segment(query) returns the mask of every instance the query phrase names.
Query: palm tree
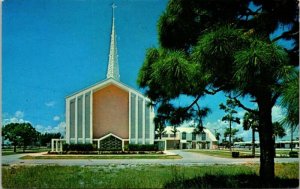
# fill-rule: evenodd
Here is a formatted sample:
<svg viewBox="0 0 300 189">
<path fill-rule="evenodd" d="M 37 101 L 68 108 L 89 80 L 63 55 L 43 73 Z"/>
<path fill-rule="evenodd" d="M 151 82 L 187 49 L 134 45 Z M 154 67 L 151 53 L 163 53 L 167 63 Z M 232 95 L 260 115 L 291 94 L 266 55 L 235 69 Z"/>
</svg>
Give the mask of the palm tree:
<svg viewBox="0 0 300 189">
<path fill-rule="evenodd" d="M 174 136 L 173 140 L 174 144 L 174 149 L 176 149 L 176 142 L 175 141 L 176 137 L 176 133 L 179 131 L 176 129 L 176 125 L 175 127 L 174 125 L 171 131 L 172 132 Z"/>
<path fill-rule="evenodd" d="M 278 122 L 274 122 L 273 124 L 272 122 L 273 130 L 273 139 L 275 144 L 275 142 L 277 137 L 282 138 L 285 136 L 286 136 L 285 130 L 283 126 L 283 125 Z M 275 153 L 276 147 L 274 147 L 274 156 L 277 154 Z"/>
<path fill-rule="evenodd" d="M 218 144 L 221 136 L 221 135 L 218 131 L 217 133 L 216 131 L 215 136 L 218 142 Z"/>
<path fill-rule="evenodd" d="M 231 152 L 231 141 L 233 130 L 231 129 L 232 125 L 234 122 L 238 124 L 240 124 L 240 118 L 236 117 L 234 117 L 234 114 L 237 114 L 237 111 L 234 110 L 235 106 L 235 105 L 232 100 L 228 99 L 227 98 L 226 104 L 225 106 L 222 102 L 219 106 L 220 106 L 220 109 L 224 110 L 226 114 L 222 119 L 222 121 L 228 121 L 229 123 L 229 132 L 228 130 L 229 136 L 229 148 Z"/>
<path fill-rule="evenodd" d="M 275 141 L 277 137 L 282 138 L 285 136 L 286 136 L 285 130 L 283 126 L 283 125 L 278 122 L 274 122 L 273 125 L 273 134 L 275 138 Z"/>
<path fill-rule="evenodd" d="M 231 151 L 231 136 L 233 139 L 234 134 L 235 136 L 236 134 L 239 130 L 237 129 L 226 128 L 224 134 L 225 140 L 225 142 L 228 135 L 229 137 L 229 148 Z"/>
<path fill-rule="evenodd" d="M 282 91 L 281 107 L 282 106 L 286 108 L 286 114 L 285 118 L 281 121 L 282 124 L 287 126 L 290 127 L 291 135 L 291 143 L 290 147 L 292 152 L 293 148 L 293 134 L 299 124 L 299 96 L 299 79 L 298 74 L 299 74 L 297 70 L 292 70 L 292 73 L 287 76 L 285 83 L 286 83 Z"/>
<path fill-rule="evenodd" d="M 162 135 L 166 133 L 165 128 L 165 123 L 164 119 L 160 116 L 159 115 L 154 118 L 155 130 L 156 131 L 159 138 L 160 140 L 162 137 Z"/>
<path fill-rule="evenodd" d="M 252 156 L 255 157 L 255 132 L 258 131 L 259 121 L 257 114 L 256 114 L 252 112 L 247 112 L 244 114 L 244 118 L 243 125 L 244 130 L 249 130 L 251 127 L 252 131 Z"/>
<path fill-rule="evenodd" d="M 196 114 L 195 112 L 196 122 L 197 124 L 194 130 L 195 135 L 196 134 L 200 134 L 204 132 L 203 131 L 205 128 L 203 124 L 204 117 L 205 119 L 211 111 L 210 108 L 207 107 L 201 108 L 200 107 L 197 102 L 196 104 L 198 108 L 197 112 L 195 109 Z"/>
</svg>

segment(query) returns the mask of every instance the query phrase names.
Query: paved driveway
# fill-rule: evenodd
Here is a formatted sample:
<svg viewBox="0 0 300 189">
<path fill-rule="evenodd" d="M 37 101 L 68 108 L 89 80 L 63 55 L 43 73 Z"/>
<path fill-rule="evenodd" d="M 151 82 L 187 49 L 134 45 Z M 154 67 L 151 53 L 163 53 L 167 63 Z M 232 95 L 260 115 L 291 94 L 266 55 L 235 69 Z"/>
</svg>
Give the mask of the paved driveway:
<svg viewBox="0 0 300 189">
<path fill-rule="evenodd" d="M 235 164 L 254 163 L 258 163 L 260 158 L 239 158 L 235 159 L 229 158 L 223 158 L 210 156 L 197 153 L 181 151 L 182 150 L 175 150 L 173 151 L 169 151 L 169 153 L 173 153 L 182 156 L 182 159 L 75 159 L 65 159 L 61 160 L 51 159 L 44 159 L 24 160 L 18 159 L 21 157 L 30 154 L 20 154 L 14 155 L 2 156 L 2 164 L 16 164 L 33 165 L 50 164 L 61 165 L 65 165 L 69 166 L 76 165 L 82 166 L 83 165 L 99 165 L 122 164 L 126 165 L 129 164 L 149 164 L 172 165 L 201 165 L 224 164 Z M 299 162 L 299 158 L 275 158 L 275 162 Z M 41 155 L 36 153 L 31 155 Z"/>
</svg>

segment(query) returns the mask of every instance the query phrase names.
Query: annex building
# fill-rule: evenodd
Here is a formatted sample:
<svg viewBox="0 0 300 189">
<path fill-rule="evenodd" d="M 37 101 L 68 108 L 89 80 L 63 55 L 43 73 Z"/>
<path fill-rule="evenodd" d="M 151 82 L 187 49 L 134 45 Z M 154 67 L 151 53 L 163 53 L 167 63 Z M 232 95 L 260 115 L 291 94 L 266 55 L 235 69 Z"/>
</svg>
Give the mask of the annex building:
<svg viewBox="0 0 300 189">
<path fill-rule="evenodd" d="M 112 28 L 111 33 L 110 48 L 106 79 L 86 88 L 76 92 L 66 97 L 66 132 L 65 139 L 52 139 L 52 151 L 62 151 L 62 143 L 73 144 L 79 144 L 92 143 L 96 145 L 98 149 L 118 149 L 123 150 L 125 145 L 129 143 L 134 144 L 154 144 L 154 125 L 153 121 L 154 115 L 154 109 L 149 104 L 150 100 L 138 91 L 126 85 L 120 81 L 117 46 L 117 41 L 115 28 L 114 5 L 113 5 Z"/>
<path fill-rule="evenodd" d="M 195 133 L 194 131 L 194 127 L 185 127 L 181 126 L 176 128 L 176 133 L 174 133 L 174 127 L 172 126 L 167 126 L 164 133 L 162 134 L 161 138 L 157 137 L 158 138 L 154 141 L 160 142 L 164 142 L 162 143 L 166 146 L 162 147 L 165 149 L 217 149 L 218 145 L 216 137 L 212 134 L 210 130 L 205 128 L 201 133 Z"/>
</svg>

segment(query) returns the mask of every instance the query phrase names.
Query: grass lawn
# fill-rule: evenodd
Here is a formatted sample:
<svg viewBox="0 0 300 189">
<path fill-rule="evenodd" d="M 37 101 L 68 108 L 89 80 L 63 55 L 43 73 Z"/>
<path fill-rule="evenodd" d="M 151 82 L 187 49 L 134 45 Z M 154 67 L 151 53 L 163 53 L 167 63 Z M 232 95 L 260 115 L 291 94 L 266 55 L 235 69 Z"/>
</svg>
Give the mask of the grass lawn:
<svg viewBox="0 0 300 189">
<path fill-rule="evenodd" d="M 144 155 L 51 155 L 35 156 L 31 156 L 29 155 L 21 157 L 20 159 L 181 159 L 182 157 L 178 155 L 163 155 L 151 154 L 148 154 Z"/>
<path fill-rule="evenodd" d="M 232 156 L 231 151 L 227 150 L 215 150 L 197 149 L 189 149 L 191 150 L 186 150 L 186 151 L 199 153 L 214 156 L 219 157 L 232 158 Z M 276 157 L 288 157 L 290 151 L 289 150 L 281 149 L 276 149 Z M 241 148 L 237 149 L 232 149 L 232 151 L 235 151 L 240 152 L 240 156 L 244 156 L 251 155 L 252 153 L 252 151 L 248 149 L 244 149 Z M 255 154 L 256 157 L 259 157 L 260 154 L 259 149 L 256 149 Z M 296 151 L 295 149 L 294 151 Z"/>
<path fill-rule="evenodd" d="M 17 152 L 15 153 L 12 148 L 6 149 L 2 149 L 2 156 L 17 154 L 24 153 L 35 153 L 42 152 L 46 152 L 50 150 L 50 148 L 40 147 L 42 148 L 34 148 L 26 149 L 25 152 L 23 152 L 23 149 L 21 148 L 17 148 Z"/>
<path fill-rule="evenodd" d="M 199 153 L 207 155 L 215 156 L 217 157 L 232 158 L 232 155 L 230 151 L 228 150 L 213 150 L 197 149 L 190 149 L 192 150 L 187 150 L 185 151 Z M 249 155 L 249 153 L 240 151 L 240 155 Z"/>
<path fill-rule="evenodd" d="M 216 187 L 239 188 L 245 186 L 250 187 L 259 184 L 258 174 L 259 164 L 231 165 L 195 166 L 183 166 L 143 165 L 117 165 L 114 164 L 105 166 L 58 166 L 54 165 L 30 166 L 2 166 L 2 186 L 5 188 L 177 188 L 189 186 L 191 188 L 203 188 Z M 277 177 L 275 186 L 282 187 L 298 187 L 299 163 L 290 163 L 288 164 L 276 164 L 275 168 Z M 206 178 L 205 182 L 197 182 L 202 178 Z M 217 182 L 213 179 L 224 179 Z M 243 182 L 242 183 L 240 177 L 242 177 Z"/>
</svg>

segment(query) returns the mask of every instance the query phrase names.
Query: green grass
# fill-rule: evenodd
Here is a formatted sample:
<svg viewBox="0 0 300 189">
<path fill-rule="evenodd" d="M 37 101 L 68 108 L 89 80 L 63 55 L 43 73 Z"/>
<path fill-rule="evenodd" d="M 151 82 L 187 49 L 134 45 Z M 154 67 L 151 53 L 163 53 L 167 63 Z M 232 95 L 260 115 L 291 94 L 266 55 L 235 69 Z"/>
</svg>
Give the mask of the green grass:
<svg viewBox="0 0 300 189">
<path fill-rule="evenodd" d="M 48 166 L 44 165 L 40 166 L 6 166 L 2 167 L 2 184 L 4 188 L 91 188 L 148 188 L 181 187 L 180 183 L 188 182 L 192 188 L 202 188 L 191 184 L 196 183 L 195 179 L 204 178 L 208 177 L 207 182 L 216 178 L 226 178 L 224 185 L 225 187 L 227 182 L 234 186 L 239 187 L 239 181 L 232 179 L 241 175 L 246 175 L 246 178 L 257 179 L 259 164 L 235 165 L 224 165 L 202 166 L 189 166 L 135 165 L 119 165 L 113 164 L 108 166 Z M 280 182 L 293 181 L 294 185 L 297 180 L 299 174 L 298 163 L 290 163 L 288 164 L 276 164 L 276 175 Z"/>
<path fill-rule="evenodd" d="M 217 157 L 232 158 L 232 155 L 230 151 L 228 150 L 209 150 L 201 149 L 198 149 L 194 150 L 187 150 L 185 151 L 199 153 L 203 154 Z M 249 153 L 241 152 L 240 153 L 241 156 L 245 155 L 249 155 Z"/>
<path fill-rule="evenodd" d="M 51 155 L 35 156 L 31 156 L 29 155 L 21 157 L 20 159 L 181 159 L 182 157 L 178 155 L 166 155 L 148 154 L 146 155 Z"/>
<path fill-rule="evenodd" d="M 31 153 L 46 152 L 50 150 L 50 148 L 40 147 L 42 148 L 30 148 L 25 150 L 25 151 L 24 153 L 22 148 L 17 148 L 17 152 L 13 152 L 13 149 L 12 148 L 6 149 L 2 149 L 2 156 L 11 155 L 25 153 Z"/>
<path fill-rule="evenodd" d="M 189 149 L 191 150 L 186 150 L 186 151 L 198 153 L 219 157 L 229 158 L 233 158 L 232 157 L 231 151 L 227 150 L 215 150 L 197 149 Z M 276 157 L 288 157 L 290 151 L 289 150 L 277 149 L 276 150 Z M 248 156 L 252 154 L 252 151 L 248 149 L 244 149 L 238 148 L 240 149 L 232 149 L 232 151 L 235 151 L 240 152 L 240 156 Z M 259 149 L 256 149 L 255 157 L 259 157 L 260 154 Z M 296 151 L 295 149 L 294 151 Z"/>
</svg>

